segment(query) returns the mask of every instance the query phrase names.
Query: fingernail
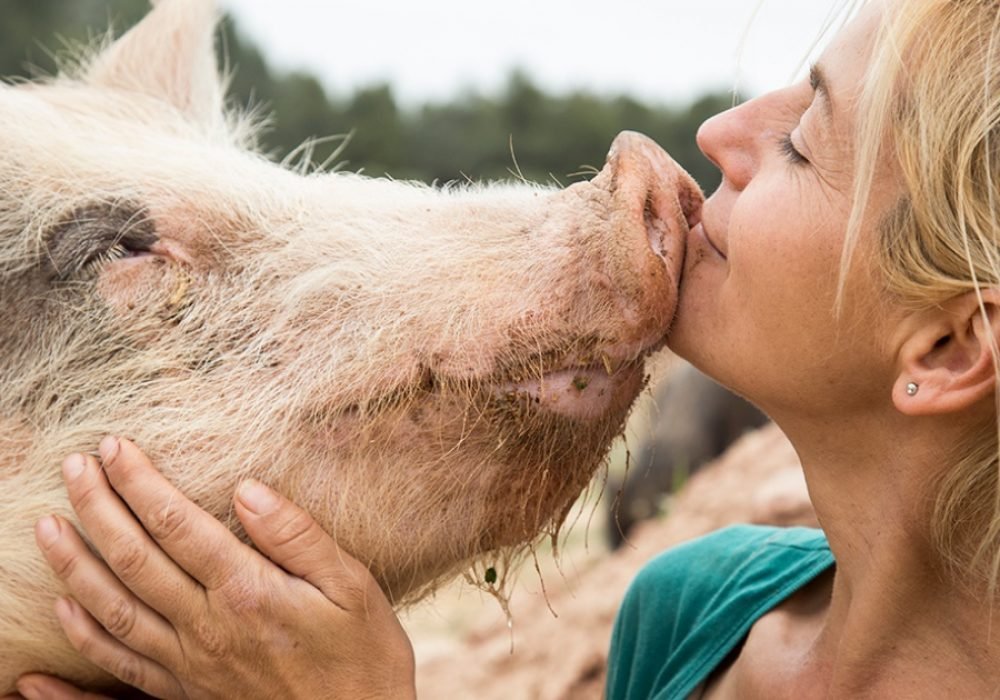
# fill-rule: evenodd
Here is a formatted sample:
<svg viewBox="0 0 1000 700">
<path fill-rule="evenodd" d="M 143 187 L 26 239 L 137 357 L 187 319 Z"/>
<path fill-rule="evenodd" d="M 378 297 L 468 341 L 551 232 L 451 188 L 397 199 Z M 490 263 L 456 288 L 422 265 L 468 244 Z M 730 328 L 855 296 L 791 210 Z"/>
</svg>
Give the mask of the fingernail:
<svg viewBox="0 0 1000 700">
<path fill-rule="evenodd" d="M 74 480 L 82 474 L 86 466 L 85 457 L 81 454 L 72 454 L 66 458 L 63 464 L 63 474 L 67 480 Z"/>
<path fill-rule="evenodd" d="M 58 538 L 60 534 L 60 530 L 57 520 L 52 516 L 45 516 L 38 521 L 36 525 L 37 536 L 40 543 L 47 548 L 51 546 Z"/>
<path fill-rule="evenodd" d="M 113 461 L 119 451 L 120 447 L 119 438 L 109 435 L 102 439 L 99 445 L 99 453 L 104 464 L 106 465 Z"/>
<path fill-rule="evenodd" d="M 275 493 L 259 482 L 251 479 L 243 482 L 239 491 L 239 498 L 244 505 L 253 512 L 259 515 L 263 515 L 269 513 L 277 507 L 279 501 Z"/>
</svg>

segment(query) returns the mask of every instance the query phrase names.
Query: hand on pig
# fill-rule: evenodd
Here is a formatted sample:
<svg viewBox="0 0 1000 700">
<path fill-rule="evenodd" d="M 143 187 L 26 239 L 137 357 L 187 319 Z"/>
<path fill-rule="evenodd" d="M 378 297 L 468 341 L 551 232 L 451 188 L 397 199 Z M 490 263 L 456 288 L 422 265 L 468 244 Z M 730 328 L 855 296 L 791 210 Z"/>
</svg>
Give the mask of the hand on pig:
<svg viewBox="0 0 1000 700">
<path fill-rule="evenodd" d="M 71 502 L 101 559 L 92 553 L 71 523 L 54 517 L 43 518 L 36 527 L 37 541 L 48 562 L 71 595 L 56 601 L 56 613 L 68 639 L 81 654 L 125 683 L 157 697 L 403 698 L 415 696 L 413 650 L 390 606 L 367 569 L 343 552 L 306 512 L 257 482 L 244 482 L 235 501 L 235 512 L 263 555 L 240 542 L 230 531 L 179 493 L 130 441 L 106 438 L 99 447 L 104 470 L 93 457 L 74 455 L 65 460 L 63 472 Z M 52 678 L 35 674 L 23 677 L 17 687 L 27 698 L 92 698 Z"/>
</svg>

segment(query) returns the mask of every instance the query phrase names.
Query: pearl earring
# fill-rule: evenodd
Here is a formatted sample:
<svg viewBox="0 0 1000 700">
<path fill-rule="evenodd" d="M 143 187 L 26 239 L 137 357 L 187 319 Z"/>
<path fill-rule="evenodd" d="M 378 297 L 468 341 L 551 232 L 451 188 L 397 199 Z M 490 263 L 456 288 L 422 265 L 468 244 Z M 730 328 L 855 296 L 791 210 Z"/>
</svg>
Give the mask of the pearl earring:
<svg viewBox="0 0 1000 700">
<path fill-rule="evenodd" d="M 906 393 L 911 397 L 916 395 L 919 390 L 919 386 L 915 383 L 912 382 L 907 385 L 906 389 Z"/>
</svg>

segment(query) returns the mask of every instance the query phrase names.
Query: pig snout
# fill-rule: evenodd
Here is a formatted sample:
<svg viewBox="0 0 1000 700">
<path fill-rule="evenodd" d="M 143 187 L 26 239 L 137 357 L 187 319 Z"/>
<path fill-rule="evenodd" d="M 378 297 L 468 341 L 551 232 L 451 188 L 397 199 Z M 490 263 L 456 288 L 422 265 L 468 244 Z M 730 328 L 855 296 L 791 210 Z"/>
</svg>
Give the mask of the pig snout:
<svg viewBox="0 0 1000 700">
<path fill-rule="evenodd" d="M 652 139 L 636 132 L 623 132 L 613 141 L 604 170 L 610 175 L 612 235 L 614 239 L 608 249 L 607 272 L 616 288 L 625 328 L 621 352 L 657 345 L 665 336 L 676 309 L 678 290 L 689 229 L 700 220 L 703 195 L 695 181 Z"/>
<path fill-rule="evenodd" d="M 540 377 L 502 387 L 505 391 L 525 395 L 553 413 L 578 419 L 599 419 L 624 411 L 643 387 L 643 357 L 664 344 L 677 304 L 679 283 L 689 229 L 700 219 L 703 196 L 697 184 L 668 154 L 647 136 L 625 131 L 614 140 L 604 168 L 592 181 L 569 189 L 594 204 L 596 213 L 580 242 L 589 272 L 583 275 L 570 314 L 582 328 L 597 319 L 597 334 L 603 339 L 599 346 L 570 360 L 560 371 L 547 371 Z"/>
<path fill-rule="evenodd" d="M 617 175 L 616 203 L 636 219 L 641 215 L 650 248 L 661 257 L 668 258 L 674 246 L 683 246 L 683 239 L 689 228 L 695 225 L 700 218 L 703 195 L 698 185 L 656 142 L 640 133 L 625 131 L 613 141 L 608 157 L 608 164 Z"/>
</svg>

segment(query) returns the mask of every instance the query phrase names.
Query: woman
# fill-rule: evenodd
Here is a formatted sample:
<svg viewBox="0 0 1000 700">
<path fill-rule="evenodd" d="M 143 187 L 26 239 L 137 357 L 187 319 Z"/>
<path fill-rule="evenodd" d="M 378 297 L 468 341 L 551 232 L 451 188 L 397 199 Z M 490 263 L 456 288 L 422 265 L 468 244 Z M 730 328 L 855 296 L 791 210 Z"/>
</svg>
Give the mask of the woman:
<svg viewBox="0 0 1000 700">
<path fill-rule="evenodd" d="M 1000 112 L 1000 7 L 980 0 L 875 0 L 839 35 L 804 82 L 757 99 L 708 121 L 699 133 L 699 145 L 723 172 L 724 181 L 691 234 L 671 347 L 707 373 L 752 400 L 780 424 L 799 452 L 823 532 L 732 529 L 668 553 L 641 573 L 622 607 L 611 652 L 608 691 L 611 698 L 760 697 L 991 698 L 1000 686 L 1000 616 L 995 612 L 1000 564 L 1000 499 L 996 397 L 1000 296 L 1000 208 L 995 200 Z M 130 443 L 111 440 L 101 446 L 110 487 L 95 461 L 67 460 L 67 484 L 84 524 L 116 573 L 102 567 L 65 523 L 41 522 L 38 541 L 79 602 L 57 608 L 68 636 L 89 658 L 149 693 L 167 695 L 412 696 L 412 653 L 403 633 L 365 573 L 351 560 L 330 569 L 336 546 L 296 508 L 251 484 L 238 498 L 237 512 L 256 542 L 288 575 L 240 545 L 210 522 L 153 546 L 119 499 L 141 519 L 168 500 L 192 524 L 203 516 L 171 490 Z M 18 687 L 28 697 L 80 697 L 57 681 L 32 675 Z M 172 611 L 166 618 L 138 603 L 134 594 Z M 222 655 L 241 665 L 234 675 L 218 672 Z M 136 580 L 136 557 L 158 577 Z"/>
</svg>

